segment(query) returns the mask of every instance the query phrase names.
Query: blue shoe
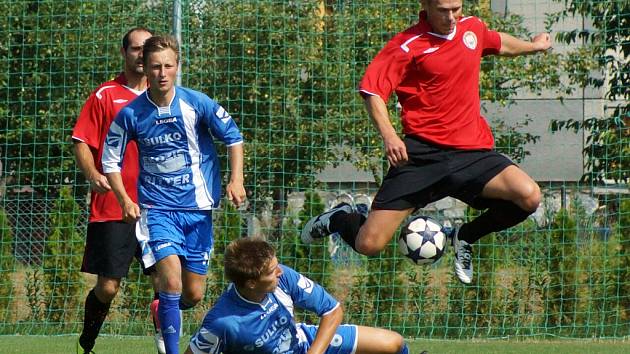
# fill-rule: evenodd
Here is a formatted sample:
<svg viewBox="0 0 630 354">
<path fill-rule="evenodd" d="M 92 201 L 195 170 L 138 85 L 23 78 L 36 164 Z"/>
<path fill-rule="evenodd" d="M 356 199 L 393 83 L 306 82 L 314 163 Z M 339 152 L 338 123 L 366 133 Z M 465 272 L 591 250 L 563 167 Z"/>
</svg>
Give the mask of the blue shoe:
<svg viewBox="0 0 630 354">
<path fill-rule="evenodd" d="M 301 239 L 304 244 L 311 244 L 316 239 L 320 239 L 330 235 L 331 233 L 329 229 L 330 218 L 334 215 L 339 212 L 351 213 L 354 210 L 350 204 L 344 202 L 337 205 L 331 209 L 321 214 L 310 219 L 306 224 L 301 233 Z"/>
</svg>

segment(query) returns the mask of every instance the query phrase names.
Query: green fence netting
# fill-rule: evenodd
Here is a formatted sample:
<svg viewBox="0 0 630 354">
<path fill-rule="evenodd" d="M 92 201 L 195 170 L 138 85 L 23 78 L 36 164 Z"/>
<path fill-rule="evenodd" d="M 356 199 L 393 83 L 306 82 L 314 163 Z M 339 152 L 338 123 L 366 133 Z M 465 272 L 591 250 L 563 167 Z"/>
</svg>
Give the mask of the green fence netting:
<svg viewBox="0 0 630 354">
<path fill-rule="evenodd" d="M 453 277 L 451 251 L 435 267 L 417 267 L 403 260 L 394 241 L 379 257 L 358 257 L 334 240 L 309 246 L 302 245 L 298 235 L 305 220 L 328 207 L 339 197 L 374 194 L 386 166 L 379 136 L 370 123 L 355 89 L 368 63 L 390 37 L 417 21 L 419 1 L 229 1 L 181 1 L 182 83 L 214 97 L 234 116 L 246 139 L 246 184 L 248 205 L 236 211 L 226 203 L 214 213 L 216 239 L 205 299 L 196 309 L 185 312 L 184 332 L 192 332 L 225 285 L 221 270 L 222 251 L 229 240 L 249 234 L 263 235 L 277 246 L 280 260 L 328 287 L 346 307 L 346 322 L 387 327 L 409 337 L 442 338 L 555 336 L 577 338 L 627 338 L 630 331 L 630 196 L 628 191 L 630 140 L 628 109 L 630 37 L 630 4 L 626 1 L 536 1 L 464 1 L 465 13 L 481 17 L 493 28 L 526 38 L 537 32 L 552 31 L 555 50 L 544 55 L 508 59 L 489 57 L 482 62 L 481 91 L 488 119 L 492 120 L 498 149 L 526 167 L 543 171 L 536 177 L 546 197 L 538 213 L 519 226 L 483 239 L 475 249 L 473 285 L 463 286 Z M 84 100 L 97 85 L 115 76 L 122 64 L 119 39 L 130 27 L 143 25 L 164 33 L 172 33 L 175 2 L 158 0 L 30 1 L 1 1 L 0 37 L 0 334 L 49 334 L 76 333 L 80 330 L 84 297 L 95 279 L 80 272 L 87 218 L 88 185 L 73 161 L 70 133 Z M 135 262 L 101 332 L 144 335 L 152 332 L 148 307 L 152 296 L 152 289 Z M 420 211 L 452 226 L 475 215 L 455 200 L 443 200 Z M 543 157 L 568 146 L 565 152 L 550 162 Z M 562 166 L 573 161 L 579 171 L 570 175 Z M 552 105 L 567 114 L 549 114 Z M 499 110 L 506 109 L 509 119 L 501 119 Z M 390 112 L 397 111 L 392 98 Z M 536 122 L 542 129 L 530 129 Z"/>
</svg>

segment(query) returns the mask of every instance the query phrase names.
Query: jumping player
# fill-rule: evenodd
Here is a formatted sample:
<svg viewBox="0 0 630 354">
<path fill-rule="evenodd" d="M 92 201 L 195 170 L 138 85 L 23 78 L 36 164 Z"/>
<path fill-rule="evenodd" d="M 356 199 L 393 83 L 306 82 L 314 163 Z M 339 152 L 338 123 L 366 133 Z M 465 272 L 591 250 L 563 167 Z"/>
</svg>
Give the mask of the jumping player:
<svg viewBox="0 0 630 354">
<path fill-rule="evenodd" d="M 359 86 L 368 114 L 382 137 L 387 158 L 391 166 L 377 194 L 367 217 L 354 211 L 350 205 L 344 203 L 308 221 L 300 237 L 307 243 L 336 232 L 357 252 L 367 255 L 377 254 L 386 246 L 401 223 L 409 214 L 431 202 L 450 196 L 462 200 L 473 208 L 486 210 L 479 217 L 454 229 L 452 237 L 455 253 L 455 272 L 461 283 L 471 283 L 473 277 L 472 244 L 485 235 L 511 227 L 521 222 L 537 209 L 541 199 L 540 188 L 528 175 L 507 158 L 493 150 L 494 140 L 486 120 L 480 115 L 479 76 L 481 57 L 492 54 L 511 56 L 540 52 L 551 48 L 550 36 L 546 32 L 535 36 L 531 42 L 523 41 L 506 34 L 490 30 L 478 17 L 462 17 L 462 0 L 421 0 L 423 8 L 417 24 L 398 34 L 386 44 L 369 65 Z M 393 91 L 400 104 L 404 138 L 400 139 L 391 123 L 386 104 Z"/>
<path fill-rule="evenodd" d="M 285 353 L 372 354 L 406 354 L 410 351 L 399 333 L 377 328 L 342 324 L 343 311 L 339 303 L 319 285 L 289 267 L 278 263 L 274 248 L 261 238 L 243 238 L 232 241 L 226 248 L 224 262 L 225 275 L 232 282 L 206 315 L 200 328 L 192 338 L 186 353 L 190 354 L 213 353 L 235 354 L 248 353 Z M 308 325 L 295 322 L 293 308 L 301 308 L 316 313 L 320 318 L 320 325 Z"/>
<path fill-rule="evenodd" d="M 221 180 L 219 162 L 214 140 L 219 139 L 228 146 L 231 175 L 226 190 L 227 197 L 237 206 L 244 202 L 245 192 L 243 184 L 243 138 L 233 119 L 221 106 L 204 94 L 187 88 L 175 86 L 179 60 L 179 46 L 175 38 L 168 36 L 153 36 L 145 42 L 143 55 L 145 72 L 149 83 L 149 89 L 121 111 L 111 126 L 106 139 L 103 157 L 103 169 L 123 211 L 124 218 L 131 222 L 138 221 L 136 234 L 143 250 L 143 262 L 147 268 L 155 264 L 159 280 L 159 301 L 158 314 L 167 354 L 177 354 L 181 321 L 178 310 L 190 308 L 202 299 L 213 239 L 211 210 L 219 205 L 221 193 Z M 139 151 L 140 173 L 138 187 L 139 206 L 129 196 L 123 186 L 120 170 L 124 152 L 130 141 L 136 141 Z"/>
</svg>

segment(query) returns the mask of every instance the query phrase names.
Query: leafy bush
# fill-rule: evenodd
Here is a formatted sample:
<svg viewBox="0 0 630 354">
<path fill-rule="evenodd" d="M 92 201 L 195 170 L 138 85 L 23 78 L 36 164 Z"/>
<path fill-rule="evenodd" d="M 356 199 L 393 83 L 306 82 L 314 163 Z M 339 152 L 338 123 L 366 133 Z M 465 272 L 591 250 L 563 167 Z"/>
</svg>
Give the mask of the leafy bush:
<svg viewBox="0 0 630 354">
<path fill-rule="evenodd" d="M 13 310 L 12 304 L 14 299 L 13 282 L 12 278 L 15 272 L 15 258 L 13 254 L 13 232 L 9 223 L 4 209 L 0 209 L 0 323 L 6 323 L 10 320 Z"/>
<path fill-rule="evenodd" d="M 84 242 L 83 231 L 76 219 L 81 215 L 81 208 L 75 201 L 70 188 L 65 187 L 60 190 L 59 198 L 53 204 L 50 217 L 50 232 L 46 241 L 43 268 L 45 291 L 46 313 L 47 321 L 58 326 L 56 329 L 57 333 L 60 327 L 75 320 L 80 312 L 78 309 L 82 303 L 83 279 L 80 272 Z"/>
</svg>

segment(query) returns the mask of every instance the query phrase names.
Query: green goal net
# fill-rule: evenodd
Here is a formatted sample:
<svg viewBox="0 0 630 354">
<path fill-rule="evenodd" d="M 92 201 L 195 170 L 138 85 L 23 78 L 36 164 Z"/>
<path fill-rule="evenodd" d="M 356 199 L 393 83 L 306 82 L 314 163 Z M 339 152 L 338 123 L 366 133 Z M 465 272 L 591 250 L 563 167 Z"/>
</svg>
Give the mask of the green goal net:
<svg viewBox="0 0 630 354">
<path fill-rule="evenodd" d="M 96 279 L 80 272 L 87 222 L 89 187 L 74 161 L 70 136 L 76 117 L 92 89 L 121 71 L 120 38 L 129 28 L 141 25 L 165 34 L 174 32 L 174 14 L 180 14 L 182 47 L 182 84 L 208 94 L 230 111 L 245 136 L 247 205 L 237 211 L 225 202 L 214 212 L 215 244 L 204 301 L 184 315 L 184 331 L 191 334 L 226 284 L 222 271 L 222 253 L 229 240 L 248 235 L 263 235 L 277 247 L 280 260 L 324 285 L 344 304 L 347 322 L 393 329 L 407 337 L 443 339 L 517 337 L 628 338 L 630 331 L 630 139 L 628 106 L 630 87 L 630 4 L 623 0 L 464 0 L 465 14 L 479 16 L 492 28 L 524 38 L 550 30 L 555 49 L 543 55 L 512 58 L 486 57 L 482 63 L 481 87 L 482 113 L 492 125 L 498 150 L 520 164 L 540 185 L 545 197 L 538 211 L 521 225 L 484 238 L 474 246 L 474 283 L 465 287 L 454 278 L 450 249 L 438 264 L 426 268 L 411 264 L 398 252 L 395 240 L 377 257 L 356 256 L 336 238 L 306 246 L 298 238 L 305 221 L 342 199 L 366 200 L 374 194 L 387 168 L 380 137 L 371 124 L 356 89 L 368 63 L 392 36 L 416 22 L 420 6 L 418 0 L 388 1 L 280 1 L 186 0 L 0 1 L 4 19 L 0 22 L 0 313 L 0 334 L 72 334 L 81 331 L 84 298 Z M 148 306 L 154 294 L 135 261 L 112 307 L 102 333 L 144 335 L 152 332 Z M 452 227 L 468 220 L 478 213 L 456 200 L 446 198 L 418 211 Z M 395 98 L 389 104 L 394 126 L 400 128 Z M 299 319 L 314 321 L 308 314 L 297 313 Z"/>
</svg>

